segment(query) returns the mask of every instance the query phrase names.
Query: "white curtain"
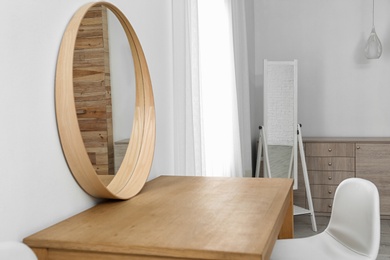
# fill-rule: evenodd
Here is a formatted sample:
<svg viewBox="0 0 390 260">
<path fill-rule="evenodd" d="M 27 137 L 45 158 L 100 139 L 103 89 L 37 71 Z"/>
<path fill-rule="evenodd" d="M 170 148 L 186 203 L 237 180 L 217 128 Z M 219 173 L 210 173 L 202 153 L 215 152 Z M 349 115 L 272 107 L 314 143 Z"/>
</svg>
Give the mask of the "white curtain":
<svg viewBox="0 0 390 260">
<path fill-rule="evenodd" d="M 173 71 L 174 85 L 173 89 L 174 111 L 174 170 L 176 175 L 202 176 L 205 171 L 204 166 L 204 159 L 202 151 L 201 108 L 200 100 L 199 71 L 198 23 L 197 0 L 172 0 L 173 28 Z"/>
<path fill-rule="evenodd" d="M 254 28 L 254 21 L 252 20 L 254 14 L 253 8 L 254 0 L 231 0 L 232 12 L 233 41 L 236 79 L 237 103 L 241 149 L 243 173 L 245 177 L 252 177 L 251 128 L 250 91 L 250 75 L 249 46 L 253 43 L 249 40 L 254 32 L 250 30 Z M 248 14 L 247 12 L 252 12 Z"/>
<path fill-rule="evenodd" d="M 245 68 L 237 71 L 234 52 L 236 44 L 233 48 L 233 27 L 236 31 L 238 26 L 233 26 L 233 19 L 242 16 L 232 15 L 232 7 L 236 6 L 235 0 L 215 0 L 211 1 L 203 0 L 173 0 L 174 83 L 175 153 L 175 174 L 181 175 L 222 176 L 231 176 L 242 177 L 246 171 L 250 171 L 251 163 L 243 167 L 243 163 L 247 161 L 245 156 L 250 159 L 250 133 L 246 134 L 244 130 L 251 127 L 241 127 L 249 117 L 249 109 L 245 111 L 245 104 L 249 107 L 242 84 L 246 77 L 241 76 Z M 245 138 L 249 142 L 248 148 L 246 145 Z M 242 116 L 248 113 L 248 117 Z M 238 71 L 240 75 L 236 78 Z"/>
</svg>

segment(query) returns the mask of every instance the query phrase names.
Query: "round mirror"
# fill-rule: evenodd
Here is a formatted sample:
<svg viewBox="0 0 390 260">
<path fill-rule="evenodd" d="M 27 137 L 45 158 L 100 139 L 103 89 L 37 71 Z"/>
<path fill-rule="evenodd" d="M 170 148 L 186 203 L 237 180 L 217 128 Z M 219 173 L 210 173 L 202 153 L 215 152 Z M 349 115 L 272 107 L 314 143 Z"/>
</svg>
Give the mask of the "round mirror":
<svg viewBox="0 0 390 260">
<path fill-rule="evenodd" d="M 57 63 L 56 80 L 56 106 L 57 120 L 62 147 L 69 166 L 76 180 L 84 190 L 93 196 L 103 198 L 127 199 L 137 194 L 143 186 L 149 174 L 154 153 L 155 135 L 155 114 L 153 94 L 148 68 L 141 46 L 133 29 L 128 21 L 118 8 L 109 3 L 101 2 L 87 4 L 80 8 L 71 19 L 65 32 L 62 40 Z"/>
</svg>

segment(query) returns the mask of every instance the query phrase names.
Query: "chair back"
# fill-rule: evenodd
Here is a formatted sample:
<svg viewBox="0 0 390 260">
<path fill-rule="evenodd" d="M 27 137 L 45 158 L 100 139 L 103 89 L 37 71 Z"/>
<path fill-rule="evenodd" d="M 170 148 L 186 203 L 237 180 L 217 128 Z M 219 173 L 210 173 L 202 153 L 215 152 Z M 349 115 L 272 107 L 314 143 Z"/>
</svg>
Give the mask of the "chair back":
<svg viewBox="0 0 390 260">
<path fill-rule="evenodd" d="M 354 251 L 366 256 L 370 259 L 376 259 L 379 250 L 380 242 L 380 216 L 379 195 L 376 186 L 371 182 L 367 180 L 358 178 L 350 178 L 341 182 L 337 189 L 335 194 L 331 216 L 329 224 L 325 231 L 345 246 Z"/>
</svg>

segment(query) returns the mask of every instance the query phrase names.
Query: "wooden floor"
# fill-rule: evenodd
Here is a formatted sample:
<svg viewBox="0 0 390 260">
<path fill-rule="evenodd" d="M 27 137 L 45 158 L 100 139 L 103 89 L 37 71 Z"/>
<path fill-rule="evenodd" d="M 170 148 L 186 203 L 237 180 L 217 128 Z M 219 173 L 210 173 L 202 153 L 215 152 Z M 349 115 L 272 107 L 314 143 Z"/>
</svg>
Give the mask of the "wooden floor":
<svg viewBox="0 0 390 260">
<path fill-rule="evenodd" d="M 390 260 L 390 220 L 381 220 L 381 243 L 379 253 L 377 260 Z M 295 232 L 294 236 L 297 238 L 311 236 L 317 233 L 312 231 L 311 225 L 311 221 L 309 216 L 302 215 L 300 216 L 294 216 L 294 224 Z M 316 219 L 318 232 L 322 232 L 326 227 L 329 221 L 329 217 L 323 217 L 317 216 Z"/>
</svg>

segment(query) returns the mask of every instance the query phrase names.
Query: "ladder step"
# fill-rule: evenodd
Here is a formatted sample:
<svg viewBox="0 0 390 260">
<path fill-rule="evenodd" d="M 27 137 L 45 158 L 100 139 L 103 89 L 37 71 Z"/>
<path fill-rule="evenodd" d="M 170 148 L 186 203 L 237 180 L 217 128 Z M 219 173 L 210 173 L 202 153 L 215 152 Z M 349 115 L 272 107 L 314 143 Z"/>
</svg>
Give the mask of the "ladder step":
<svg viewBox="0 0 390 260">
<path fill-rule="evenodd" d="M 307 209 L 294 205 L 293 208 L 293 215 L 298 215 L 311 214 L 311 211 Z"/>
</svg>

